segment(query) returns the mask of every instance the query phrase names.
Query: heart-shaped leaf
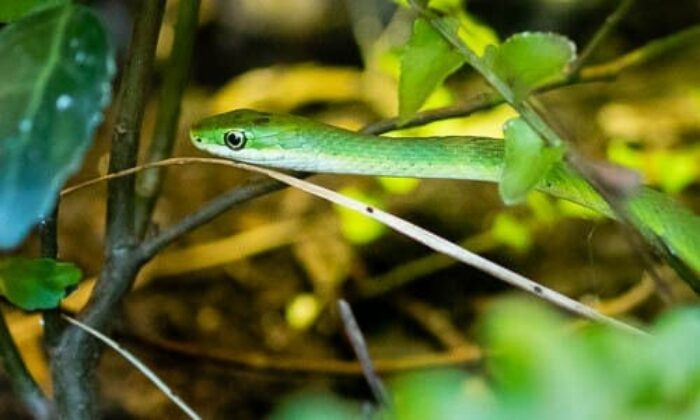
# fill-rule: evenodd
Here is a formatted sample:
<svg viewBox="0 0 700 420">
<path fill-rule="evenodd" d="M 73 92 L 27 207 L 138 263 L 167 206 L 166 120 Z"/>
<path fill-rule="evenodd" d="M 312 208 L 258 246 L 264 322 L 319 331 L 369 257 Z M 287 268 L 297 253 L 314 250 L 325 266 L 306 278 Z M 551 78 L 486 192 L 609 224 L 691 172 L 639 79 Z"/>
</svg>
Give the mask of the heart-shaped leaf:
<svg viewBox="0 0 700 420">
<path fill-rule="evenodd" d="M 102 119 L 102 110 L 110 99 L 110 83 L 114 70 L 113 54 L 103 26 L 97 17 L 85 6 L 67 5 L 34 13 L 6 27 L 0 33 L 0 136 L 0 249 L 12 248 L 22 241 L 34 224 L 52 210 L 57 194 L 69 175 L 79 168 L 84 154 L 90 144 L 95 129 Z"/>
<path fill-rule="evenodd" d="M 564 151 L 560 148 L 554 148 L 546 145 L 540 136 L 521 118 L 514 118 L 507 121 L 504 126 L 505 148 L 505 160 L 499 188 L 499 192 L 504 203 L 511 205 L 522 202 L 530 191 L 538 184 L 554 163 L 562 158 Z"/>
<path fill-rule="evenodd" d="M 510 86 L 515 100 L 519 101 L 527 97 L 529 93 L 541 86 L 561 80 L 566 76 L 568 66 L 576 58 L 576 49 L 575 44 L 565 37 L 557 34 L 533 32 L 524 32 L 512 36 L 500 45 L 487 47 L 484 56 L 484 63 L 504 82 Z"/>
<path fill-rule="evenodd" d="M 69 289 L 77 284 L 82 275 L 80 269 L 71 263 L 63 262 L 58 262 L 52 259 L 43 258 L 33 259 L 22 257 L 11 257 L 0 261 L 0 294 L 15 305 L 25 310 L 51 309 L 57 307 Z"/>
<path fill-rule="evenodd" d="M 401 70 L 399 84 L 399 115 L 401 122 L 409 119 L 417 112 L 437 86 L 441 84 L 445 78 L 456 70 L 464 63 L 464 58 L 425 20 L 421 18 L 415 20 L 412 33 L 401 58 Z"/>
</svg>

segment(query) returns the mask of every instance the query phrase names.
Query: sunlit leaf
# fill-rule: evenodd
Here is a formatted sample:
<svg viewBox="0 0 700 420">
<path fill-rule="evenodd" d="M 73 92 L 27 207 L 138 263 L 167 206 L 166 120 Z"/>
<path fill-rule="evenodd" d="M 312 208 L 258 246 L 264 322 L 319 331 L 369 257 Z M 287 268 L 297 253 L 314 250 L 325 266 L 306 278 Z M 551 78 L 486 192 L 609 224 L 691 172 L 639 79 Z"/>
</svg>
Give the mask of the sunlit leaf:
<svg viewBox="0 0 700 420">
<path fill-rule="evenodd" d="M 61 300 L 66 294 L 69 289 L 77 284 L 81 277 L 81 272 L 73 263 L 59 262 L 52 259 L 32 259 L 21 257 L 10 257 L 0 260 L 0 294 L 15 305 L 25 310 L 49 309 L 57 307 Z"/>
<path fill-rule="evenodd" d="M 90 144 L 95 129 L 102 119 L 102 110 L 109 100 L 111 78 L 114 72 L 113 56 L 103 25 L 90 10 L 82 6 L 69 5 L 34 13 L 0 31 L 0 154 L 0 249 L 14 247 L 26 236 L 31 227 L 53 207 L 59 190 L 68 177 L 79 168 L 84 154 Z"/>
<path fill-rule="evenodd" d="M 505 161 L 499 185 L 499 192 L 502 199 L 507 205 L 517 204 L 525 200 L 526 196 L 541 180 L 556 161 L 561 159 L 563 154 L 562 149 L 547 146 L 538 134 L 521 118 L 515 118 L 506 122 L 504 126 L 505 148 Z"/>
<path fill-rule="evenodd" d="M 340 226 L 343 236 L 349 241 L 356 244 L 366 244 L 372 242 L 380 237 L 385 233 L 387 229 L 385 225 L 373 219 L 342 206 L 336 206 L 340 221 Z M 365 193 L 359 189 L 350 187 L 342 189 L 339 193 L 372 205 L 377 205 L 379 204 L 376 198 Z"/>
<path fill-rule="evenodd" d="M 525 252 L 531 248 L 533 242 L 531 229 L 526 225 L 511 215 L 504 213 L 500 213 L 495 219 L 491 229 L 491 233 L 495 240 L 505 245 L 509 246 L 518 252 Z"/>
<path fill-rule="evenodd" d="M 307 293 L 303 293 L 294 297 L 294 299 L 286 306 L 285 316 L 287 323 L 293 328 L 297 330 L 305 330 L 312 326 L 319 314 L 321 309 L 320 303 L 318 299 L 314 294 Z"/>
<path fill-rule="evenodd" d="M 700 173 L 700 166 L 698 156 L 692 153 L 672 152 L 660 153 L 656 161 L 658 165 L 658 171 L 662 188 L 669 193 L 678 193 L 697 180 Z"/>
<path fill-rule="evenodd" d="M 463 58 L 426 20 L 419 18 L 414 21 L 412 33 L 401 58 L 401 71 L 399 83 L 399 116 L 402 121 L 409 119 L 419 110 L 433 91 L 443 82 L 446 77 L 458 69 L 464 62 Z"/>
<path fill-rule="evenodd" d="M 417 188 L 420 183 L 420 179 L 416 178 L 409 178 L 387 177 L 377 177 L 378 181 L 387 192 L 398 195 L 403 195 L 408 194 L 412 192 Z"/>
<path fill-rule="evenodd" d="M 0 22 L 8 22 L 16 20 L 30 13 L 38 11 L 42 9 L 56 6 L 70 2 L 70 0 L 6 0 L 0 3 Z"/>
<path fill-rule="evenodd" d="M 510 86 L 516 102 L 526 98 L 529 93 L 541 86 L 561 80 L 565 77 L 568 66 L 576 57 L 576 49 L 574 44 L 563 36 L 551 33 L 523 32 L 510 37 L 501 45 L 488 47 L 485 52 L 484 57 L 485 64 L 506 83 Z"/>
</svg>

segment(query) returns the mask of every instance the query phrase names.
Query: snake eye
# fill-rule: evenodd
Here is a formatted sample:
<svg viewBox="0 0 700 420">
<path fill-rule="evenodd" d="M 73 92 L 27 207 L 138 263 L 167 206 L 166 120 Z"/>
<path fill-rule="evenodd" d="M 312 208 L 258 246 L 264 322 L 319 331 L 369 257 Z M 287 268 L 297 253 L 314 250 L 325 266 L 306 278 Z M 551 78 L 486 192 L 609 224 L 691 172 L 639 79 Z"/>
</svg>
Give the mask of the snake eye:
<svg viewBox="0 0 700 420">
<path fill-rule="evenodd" d="M 246 143 L 247 139 L 245 133 L 240 131 L 229 131 L 225 133 L 224 138 L 225 143 L 230 149 L 235 151 L 243 149 Z"/>
</svg>

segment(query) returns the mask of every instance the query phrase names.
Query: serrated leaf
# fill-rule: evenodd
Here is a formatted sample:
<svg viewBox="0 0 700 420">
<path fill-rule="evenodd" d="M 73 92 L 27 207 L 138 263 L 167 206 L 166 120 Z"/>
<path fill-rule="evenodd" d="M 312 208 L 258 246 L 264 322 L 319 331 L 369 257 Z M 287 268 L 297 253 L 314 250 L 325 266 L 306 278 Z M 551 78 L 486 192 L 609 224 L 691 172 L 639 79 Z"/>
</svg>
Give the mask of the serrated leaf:
<svg viewBox="0 0 700 420">
<path fill-rule="evenodd" d="M 82 275 L 80 269 L 71 263 L 63 262 L 58 262 L 52 259 L 41 258 L 33 259 L 22 257 L 12 257 L 0 261 L 0 294 L 13 304 L 25 310 L 51 309 L 57 307 L 69 289 L 77 284 Z"/>
<path fill-rule="evenodd" d="M 10 22 L 18 19 L 28 14 L 38 11 L 42 9 L 56 6 L 68 3 L 71 0 L 7 0 L 0 3 L 0 22 Z"/>
<path fill-rule="evenodd" d="M 509 120 L 504 124 L 505 152 L 504 166 L 499 185 L 499 194 L 506 205 L 513 205 L 524 201 L 528 193 L 539 183 L 555 162 L 561 159 L 563 155 L 563 149 L 547 146 L 541 137 L 521 118 L 514 118 Z"/>
<path fill-rule="evenodd" d="M 445 79 L 449 75 L 458 69 L 464 62 L 463 58 L 426 20 L 419 18 L 414 21 L 412 33 L 401 58 L 401 70 L 399 84 L 399 117 L 402 122 L 411 118 L 420 108 L 431 94 Z"/>
<path fill-rule="evenodd" d="M 576 58 L 576 49 L 575 44 L 565 37 L 557 34 L 533 32 L 523 32 L 510 37 L 503 44 L 488 47 L 484 54 L 484 63 L 506 83 L 510 86 L 516 101 L 523 100 L 531 92 L 541 86 L 561 80 L 565 77 L 568 66 Z"/>
<path fill-rule="evenodd" d="M 22 241 L 34 224 L 51 210 L 61 187 L 69 176 L 78 169 L 96 128 L 102 119 L 102 110 L 109 101 L 111 79 L 114 72 L 113 54 L 102 24 L 90 10 L 83 6 L 67 5 L 32 14 L 0 31 L 0 147 L 0 249 L 12 248 Z"/>
</svg>

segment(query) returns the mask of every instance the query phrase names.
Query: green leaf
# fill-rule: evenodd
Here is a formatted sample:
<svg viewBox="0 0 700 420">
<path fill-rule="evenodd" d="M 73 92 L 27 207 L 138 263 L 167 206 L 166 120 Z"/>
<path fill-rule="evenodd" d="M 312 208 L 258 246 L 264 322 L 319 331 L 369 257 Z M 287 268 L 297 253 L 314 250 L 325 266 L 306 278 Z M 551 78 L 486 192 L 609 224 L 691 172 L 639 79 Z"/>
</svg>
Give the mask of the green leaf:
<svg viewBox="0 0 700 420">
<path fill-rule="evenodd" d="M 504 126 L 505 148 L 505 160 L 499 188 L 499 192 L 502 199 L 507 205 L 513 205 L 524 201 L 528 193 L 539 183 L 555 162 L 561 159 L 563 155 L 563 149 L 550 147 L 546 145 L 539 135 L 521 118 L 514 118 L 507 121 Z"/>
<path fill-rule="evenodd" d="M 697 344 L 700 339 L 700 308 L 687 308 L 673 311 L 659 320 L 649 336 L 644 337 L 622 332 L 601 324 L 590 325 L 584 330 L 572 328 L 571 320 L 548 308 L 531 302 L 512 299 L 491 304 L 481 329 L 486 369 L 471 369 L 471 374 L 455 370 L 421 371 L 398 376 L 387 383 L 394 402 L 394 413 L 378 412 L 373 418 L 422 419 L 426 418 L 492 420 L 559 420 L 564 412 L 567 419 L 700 419 L 700 348 Z M 345 418 L 350 412 L 344 407 L 353 407 L 352 402 L 321 394 L 315 400 L 307 396 L 302 400 L 304 411 L 287 409 L 285 418 Z"/>
<path fill-rule="evenodd" d="M 8 22 L 16 20 L 28 14 L 47 8 L 69 3 L 70 0 L 4 0 L 0 5 L 0 22 Z"/>
<path fill-rule="evenodd" d="M 22 241 L 33 225 L 53 208 L 57 194 L 69 175 L 78 169 L 96 128 L 102 119 L 102 110 L 110 99 L 110 82 L 114 72 L 114 59 L 103 25 L 90 10 L 82 6 L 67 5 L 34 13 L 0 31 L 0 134 L 0 249 L 12 248 Z"/>
<path fill-rule="evenodd" d="M 71 263 L 61 262 L 46 258 L 32 259 L 21 257 L 12 257 L 0 261 L 0 294 L 15 305 L 25 310 L 51 309 L 57 307 L 62 299 L 67 293 L 68 289 L 76 285 L 82 276 L 80 269 Z"/>
<path fill-rule="evenodd" d="M 401 121 L 407 121 L 417 112 L 437 86 L 441 84 L 446 77 L 458 69 L 464 62 L 463 57 L 457 52 L 452 47 L 426 20 L 419 18 L 414 21 L 412 34 L 403 52 L 401 59 L 401 70 L 399 84 L 399 117 Z"/>
<path fill-rule="evenodd" d="M 516 101 L 523 100 L 531 92 L 541 86 L 561 80 L 566 76 L 567 67 L 576 58 L 576 49 L 575 44 L 565 37 L 557 34 L 533 32 L 524 32 L 512 36 L 503 43 L 497 46 L 491 46 L 486 49 L 484 56 L 484 63 L 506 83 L 510 86 Z"/>
</svg>

